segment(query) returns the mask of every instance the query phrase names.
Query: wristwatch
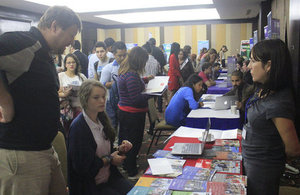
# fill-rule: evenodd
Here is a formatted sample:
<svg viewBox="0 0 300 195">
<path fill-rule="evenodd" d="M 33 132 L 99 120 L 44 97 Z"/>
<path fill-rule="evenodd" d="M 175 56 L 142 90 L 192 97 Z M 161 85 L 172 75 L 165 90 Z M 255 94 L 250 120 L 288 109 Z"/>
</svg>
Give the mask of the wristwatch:
<svg viewBox="0 0 300 195">
<path fill-rule="evenodd" d="M 110 164 L 113 158 L 111 155 L 107 155 L 103 157 L 107 160 L 108 164 Z"/>
</svg>

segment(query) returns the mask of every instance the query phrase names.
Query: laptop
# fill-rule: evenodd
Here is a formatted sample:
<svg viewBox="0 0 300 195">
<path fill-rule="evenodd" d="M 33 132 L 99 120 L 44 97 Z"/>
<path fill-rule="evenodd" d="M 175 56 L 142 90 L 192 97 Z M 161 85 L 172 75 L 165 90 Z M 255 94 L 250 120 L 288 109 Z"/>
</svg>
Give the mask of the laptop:
<svg viewBox="0 0 300 195">
<path fill-rule="evenodd" d="M 207 126 L 205 131 L 203 134 L 202 138 L 201 143 L 175 143 L 171 152 L 172 155 L 200 155 L 203 153 L 205 144 L 208 137 L 210 126 L 211 128 L 211 122 L 209 117 L 208 119 Z"/>
<path fill-rule="evenodd" d="M 236 100 L 237 102 L 238 100 L 236 96 L 218 96 L 220 97 L 216 97 L 215 105 L 214 110 L 225 110 L 230 108 L 231 106 L 231 105 L 235 104 Z"/>
</svg>

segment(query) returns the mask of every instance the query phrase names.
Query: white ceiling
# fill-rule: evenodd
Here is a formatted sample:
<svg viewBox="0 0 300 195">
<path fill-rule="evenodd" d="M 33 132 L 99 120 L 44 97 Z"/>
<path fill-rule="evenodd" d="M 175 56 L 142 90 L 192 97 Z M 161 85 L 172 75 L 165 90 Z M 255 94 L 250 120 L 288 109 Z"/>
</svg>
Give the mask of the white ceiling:
<svg viewBox="0 0 300 195">
<path fill-rule="evenodd" d="M 213 0 L 214 4 L 212 7 L 216 7 L 221 19 L 242 19 L 253 18 L 257 16 L 259 12 L 260 7 L 260 3 L 265 0 Z M 3 6 L 23 10 L 41 14 L 49 7 L 46 6 L 21 0 L 0 0 L 0 6 Z M 101 14 L 101 12 L 93 12 L 89 13 L 79 13 L 82 20 L 103 25 L 122 25 L 122 23 L 95 17 L 95 15 Z M 103 0 L 95 0 L 95 5 L 90 6 L 101 6 L 102 3 L 112 3 L 115 1 Z M 133 9 L 135 10 L 129 10 L 129 12 L 140 11 L 142 10 Z M 121 11 L 112 11 L 109 13 L 117 13 Z M 167 9 L 169 8 L 160 8 L 160 10 Z M 148 11 L 146 8 L 141 11 Z M 197 8 L 202 8 L 198 4 Z M 195 7 L 197 6 L 187 6 L 190 7 Z M 81 1 L 84 3 L 84 0 Z M 72 3 L 72 1 L 69 2 Z"/>
</svg>

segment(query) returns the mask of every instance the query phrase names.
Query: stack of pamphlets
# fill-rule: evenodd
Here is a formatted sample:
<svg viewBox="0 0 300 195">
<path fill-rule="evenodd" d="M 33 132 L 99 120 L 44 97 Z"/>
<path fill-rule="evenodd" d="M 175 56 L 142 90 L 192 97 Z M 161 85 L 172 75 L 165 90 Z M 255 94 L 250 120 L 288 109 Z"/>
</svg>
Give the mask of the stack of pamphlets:
<svg viewBox="0 0 300 195">
<path fill-rule="evenodd" d="M 187 160 L 173 159 L 167 159 L 169 162 L 173 171 L 173 173 L 163 174 L 157 174 L 158 176 L 165 177 L 171 177 L 173 178 L 178 176 L 182 174 L 183 166 L 186 161 Z M 152 167 L 148 168 L 144 174 L 147 175 L 153 175 L 152 170 L 151 172 L 151 168 Z"/>
<path fill-rule="evenodd" d="M 169 190 L 169 187 L 172 181 L 172 179 L 159 178 L 147 177 L 141 177 L 138 181 L 134 187 L 128 194 L 129 195 L 152 195 L 156 194 L 165 195 L 171 195 L 172 193 L 173 192 Z"/>
<path fill-rule="evenodd" d="M 204 168 L 213 169 L 217 170 L 217 172 L 228 173 L 237 174 L 241 174 L 241 161 L 224 160 L 220 160 L 202 159 L 198 159 L 195 166 L 196 167 Z"/>
</svg>

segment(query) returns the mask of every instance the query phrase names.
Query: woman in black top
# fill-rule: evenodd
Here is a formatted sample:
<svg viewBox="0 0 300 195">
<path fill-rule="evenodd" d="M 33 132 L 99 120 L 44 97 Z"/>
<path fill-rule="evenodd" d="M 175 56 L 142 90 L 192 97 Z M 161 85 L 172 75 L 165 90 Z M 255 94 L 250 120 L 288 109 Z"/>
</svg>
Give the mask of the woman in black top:
<svg viewBox="0 0 300 195">
<path fill-rule="evenodd" d="M 182 76 L 184 82 L 186 82 L 189 77 L 194 73 L 194 69 L 190 59 L 188 57 L 188 53 L 182 49 L 180 49 L 180 51 L 178 55 L 178 57 L 180 68 L 180 72 Z"/>
<path fill-rule="evenodd" d="M 244 101 L 245 105 L 245 122 L 242 135 L 242 153 L 244 162 L 245 172 L 248 178 L 248 185 L 247 190 L 249 195 L 269 194 L 272 195 L 278 194 L 280 178 L 285 167 L 286 158 L 300 156 L 300 145 L 297 137 L 296 130 L 294 125 L 295 109 L 292 84 L 292 66 L 289 52 L 284 42 L 279 40 L 265 40 L 258 43 L 253 47 L 251 54 L 251 60 L 249 66 L 255 85 L 249 98 Z"/>
</svg>

